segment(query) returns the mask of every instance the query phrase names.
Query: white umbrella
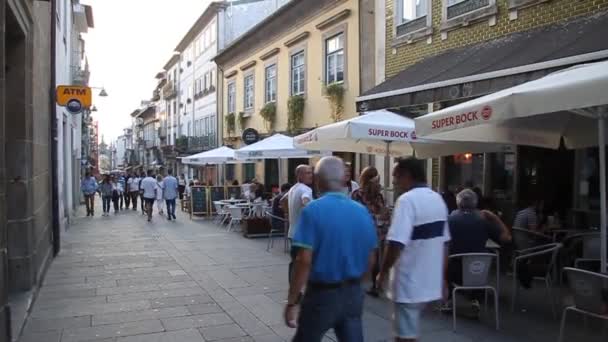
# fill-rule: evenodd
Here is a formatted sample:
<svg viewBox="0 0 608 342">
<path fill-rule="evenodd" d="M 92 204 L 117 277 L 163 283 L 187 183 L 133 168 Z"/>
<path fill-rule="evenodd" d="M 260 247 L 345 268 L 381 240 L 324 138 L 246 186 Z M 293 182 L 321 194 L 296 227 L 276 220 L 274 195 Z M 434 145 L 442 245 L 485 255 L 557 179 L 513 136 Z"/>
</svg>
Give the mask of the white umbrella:
<svg viewBox="0 0 608 342">
<path fill-rule="evenodd" d="M 389 186 L 389 157 L 402 157 L 411 155 L 415 152 L 418 157 L 428 157 L 446 155 L 467 152 L 493 152 L 501 150 L 502 146 L 494 144 L 485 144 L 461 142 L 447 143 L 417 138 L 414 120 L 386 110 L 369 111 L 363 115 L 350 119 L 317 128 L 294 138 L 294 145 L 300 148 L 318 150 L 322 149 L 340 152 L 348 152 L 381 155 L 386 156 L 384 181 L 386 190 Z"/>
<path fill-rule="evenodd" d="M 258 142 L 244 147 L 234 152 L 237 159 L 278 159 L 301 158 L 307 158 L 324 155 L 329 155 L 329 152 L 324 152 L 312 150 L 307 150 L 294 147 L 294 138 L 279 134 L 275 134 Z"/>
<path fill-rule="evenodd" d="M 510 88 L 423 116 L 415 120 L 418 134 L 427 138 L 445 140 L 491 142 L 527 145 L 558 149 L 562 137 L 566 146 L 570 148 L 581 148 L 599 145 L 600 183 L 601 251 L 602 272 L 608 272 L 606 267 L 607 247 L 606 224 L 607 220 L 606 193 L 605 134 L 608 99 L 608 60 L 574 67 L 554 73 L 542 78 Z"/>
<path fill-rule="evenodd" d="M 317 156 L 325 156 L 331 153 L 312 150 L 301 149 L 294 147 L 294 138 L 280 134 L 275 134 L 271 136 L 253 144 L 247 146 L 235 151 L 235 155 L 237 159 L 279 159 L 302 158 L 309 158 Z M 281 162 L 279 161 L 278 165 L 279 169 L 279 177 L 281 176 L 282 172 Z"/>
<path fill-rule="evenodd" d="M 182 162 L 186 164 L 196 165 L 215 164 L 220 164 L 232 162 L 236 161 L 235 154 L 235 150 L 231 148 L 225 146 L 221 146 L 221 147 L 190 156 L 182 158 Z"/>
</svg>

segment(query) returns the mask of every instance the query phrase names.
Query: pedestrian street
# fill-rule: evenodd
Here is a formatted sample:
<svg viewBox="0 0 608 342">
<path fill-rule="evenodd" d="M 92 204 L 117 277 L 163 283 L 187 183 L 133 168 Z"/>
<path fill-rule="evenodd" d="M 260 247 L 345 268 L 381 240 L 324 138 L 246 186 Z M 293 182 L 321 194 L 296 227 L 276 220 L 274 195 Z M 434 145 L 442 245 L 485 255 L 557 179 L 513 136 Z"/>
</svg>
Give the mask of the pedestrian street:
<svg viewBox="0 0 608 342">
<path fill-rule="evenodd" d="M 86 217 L 83 207 L 80 215 L 63 238 L 61 253 L 52 261 L 19 342 L 65 342 L 88 341 L 119 342 L 288 341 L 296 331 L 284 325 L 282 315 L 288 288 L 287 273 L 289 258 L 283 251 L 282 238 L 276 238 L 273 251 L 266 252 L 267 239 L 247 239 L 234 231 L 229 233 L 207 219 L 190 220 L 184 212 L 177 212 L 177 222 L 169 222 L 156 212 L 151 223 L 138 211 L 120 211 L 118 215 Z M 430 310 L 423 316 L 421 341 L 452 341 L 456 342 L 487 341 L 556 341 L 558 322 L 548 314 L 535 312 L 534 305 L 528 305 L 528 312 L 509 313 L 504 299 L 505 310 L 501 310 L 501 331 L 494 331 L 492 308 L 477 321 L 459 317 L 457 333 L 452 332 L 451 315 L 441 315 Z M 391 341 L 390 305 L 386 299 L 375 299 L 367 296 L 363 318 L 365 341 Z M 579 337 L 584 330 L 580 319 L 573 319 L 567 338 Z M 600 341 L 591 320 L 584 341 Z M 324 341 L 335 341 L 335 336 L 329 333 Z M 531 300 L 538 296 L 528 295 L 525 300 Z"/>
</svg>

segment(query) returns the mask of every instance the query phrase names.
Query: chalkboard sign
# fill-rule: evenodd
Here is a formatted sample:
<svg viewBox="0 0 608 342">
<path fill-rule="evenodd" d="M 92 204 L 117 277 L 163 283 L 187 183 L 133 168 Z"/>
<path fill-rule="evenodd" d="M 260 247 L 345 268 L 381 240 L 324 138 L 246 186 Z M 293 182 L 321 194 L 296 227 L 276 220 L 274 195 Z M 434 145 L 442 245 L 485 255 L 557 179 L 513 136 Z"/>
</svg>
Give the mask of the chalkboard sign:
<svg viewBox="0 0 608 342">
<path fill-rule="evenodd" d="M 241 197 L 241 187 L 239 186 L 230 186 L 228 187 L 227 188 L 227 199 L 240 199 Z"/>
<path fill-rule="evenodd" d="M 192 207 L 191 214 L 194 215 L 203 215 L 207 214 L 208 210 L 207 197 L 208 190 L 206 187 L 198 186 L 191 186 L 191 209 Z"/>
<path fill-rule="evenodd" d="M 210 193 L 210 203 L 212 203 L 216 201 L 220 201 L 225 199 L 225 188 L 223 187 L 213 186 L 215 187 L 209 187 Z M 215 213 L 215 206 L 211 204 L 210 209 L 212 213 Z"/>
</svg>

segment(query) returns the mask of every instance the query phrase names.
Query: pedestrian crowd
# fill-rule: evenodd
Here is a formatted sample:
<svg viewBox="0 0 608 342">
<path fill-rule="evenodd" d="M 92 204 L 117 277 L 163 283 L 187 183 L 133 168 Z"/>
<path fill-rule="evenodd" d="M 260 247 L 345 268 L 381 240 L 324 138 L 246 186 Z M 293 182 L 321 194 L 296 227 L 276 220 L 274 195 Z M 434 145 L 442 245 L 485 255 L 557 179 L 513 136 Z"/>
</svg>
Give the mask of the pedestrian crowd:
<svg viewBox="0 0 608 342">
<path fill-rule="evenodd" d="M 293 342 L 320 342 L 328 330 L 333 329 L 339 341 L 363 342 L 362 314 L 365 292 L 374 297 L 385 296 L 392 301 L 395 341 L 416 341 L 420 336 L 421 313 L 433 302 L 441 302 L 443 311 L 451 309 L 449 290 L 462 281 L 461 265 L 448 259 L 451 254 L 485 252 L 488 239 L 500 244 L 511 242 L 511 234 L 500 218 L 491 211 L 479 209 L 480 195 L 472 189 L 464 189 L 452 197 L 438 194 L 428 186 L 423 162 L 414 158 L 401 159 L 395 164 L 392 174 L 394 193 L 401 194 L 395 201 L 394 207 L 389 207 L 384 197 L 378 170 L 373 167 L 364 168 L 359 178 L 360 184 L 353 180 L 351 166 L 338 157 L 324 157 L 315 166 L 301 165 L 295 169 L 296 184 L 282 184 L 272 202 L 272 226 L 283 225 L 282 217 L 289 223 L 287 235 L 291 242 L 291 261 L 289 265 L 289 290 L 284 313 L 285 324 L 297 330 Z M 82 181 L 81 186 L 87 208 L 87 216 L 94 216 L 93 203 L 96 192 L 102 196 L 104 216 L 110 215 L 110 204 L 114 202 L 114 212 L 131 207 L 135 211 L 139 208 L 150 222 L 155 203 L 158 213 L 170 220 L 175 220 L 175 200 L 188 195 L 190 186 L 183 177 L 175 178 L 170 170 L 165 177 L 153 173 L 119 176 L 105 175 L 100 185 L 89 173 Z M 262 185 L 252 180 L 243 184 L 242 195 L 253 201 L 266 200 Z M 525 211 L 517 215 L 531 226 L 534 222 Z M 469 297 L 472 307 L 479 307 L 478 294 Z M 369 279 L 372 284 L 366 292 L 363 286 Z"/>
<path fill-rule="evenodd" d="M 146 215 L 149 222 L 152 220 L 155 203 L 158 214 L 162 216 L 166 215 L 167 221 L 176 220 L 175 211 L 176 199 L 183 196 L 186 189 L 183 174 L 179 180 L 173 175 L 172 170 L 168 170 L 166 177 L 159 174 L 155 176 L 153 171 L 139 174 L 130 172 L 125 175 L 115 174 L 106 174 L 101 177 L 101 181 L 87 172 L 81 183 L 81 188 L 85 201 L 87 217 L 94 217 L 94 199 L 97 194 L 102 198 L 102 216 L 109 216 L 112 208 L 116 216 L 121 211 L 131 209 L 135 211 L 141 210 L 142 215 Z M 140 205 L 138 208 L 138 200 Z"/>
</svg>

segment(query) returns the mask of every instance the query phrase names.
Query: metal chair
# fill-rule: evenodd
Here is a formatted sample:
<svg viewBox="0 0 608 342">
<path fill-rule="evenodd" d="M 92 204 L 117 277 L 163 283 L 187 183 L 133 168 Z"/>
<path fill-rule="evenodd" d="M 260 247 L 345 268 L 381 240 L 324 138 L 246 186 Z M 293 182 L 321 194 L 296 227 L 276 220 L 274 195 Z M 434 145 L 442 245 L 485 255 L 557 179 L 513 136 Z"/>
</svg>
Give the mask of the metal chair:
<svg viewBox="0 0 608 342">
<path fill-rule="evenodd" d="M 574 268 L 582 268 L 578 266 L 582 263 L 588 263 L 592 262 L 595 263 L 600 261 L 601 255 L 601 238 L 600 233 L 589 233 L 585 234 L 582 234 L 582 245 L 583 253 L 582 258 L 577 258 L 574 263 Z"/>
<path fill-rule="evenodd" d="M 518 283 L 518 268 L 520 268 L 520 263 L 534 258 L 538 258 L 544 256 L 549 257 L 549 261 L 546 267 L 545 275 L 541 277 L 533 277 L 536 279 L 545 281 L 547 291 L 550 299 L 553 313 L 556 315 L 555 302 L 552 291 L 552 276 L 557 275 L 556 270 L 556 262 L 558 254 L 562 246 L 560 243 L 551 243 L 549 244 L 543 245 L 516 251 L 519 256 L 515 256 L 513 264 L 513 282 L 512 305 L 512 312 L 514 312 L 516 303 L 516 299 L 519 286 Z"/>
<path fill-rule="evenodd" d="M 269 211 L 266 211 L 265 214 L 269 219 L 271 224 L 270 223 L 271 228 L 269 232 L 268 239 L 268 243 L 266 251 L 268 252 L 274 245 L 274 233 L 283 233 L 285 237 L 285 244 L 286 246 L 287 228 L 287 220 L 281 217 L 274 215 Z M 276 227 L 275 223 L 279 224 L 283 227 Z"/>
<path fill-rule="evenodd" d="M 214 222 L 219 224 L 223 226 L 224 222 L 228 216 L 228 214 L 224 208 L 224 204 L 222 202 L 218 201 L 214 201 L 213 203 L 216 213 L 216 218 L 215 216 Z"/>
<path fill-rule="evenodd" d="M 563 268 L 568 278 L 569 288 L 573 291 L 574 305 L 566 307 L 563 312 L 560 327 L 558 342 L 562 341 L 568 311 L 574 311 L 587 316 L 591 316 L 603 320 L 608 320 L 608 298 L 604 297 L 608 294 L 608 275 L 588 271 L 575 268 Z"/>
<path fill-rule="evenodd" d="M 513 243 L 515 247 L 515 251 L 529 249 L 541 245 L 552 243 L 553 241 L 552 237 L 533 231 L 524 228 L 512 227 L 512 235 Z"/>
<path fill-rule="evenodd" d="M 230 232 L 233 226 L 234 223 L 239 224 L 242 222 L 243 218 L 243 213 L 242 208 L 234 206 L 228 206 L 227 210 L 230 216 L 230 220 L 228 225 L 227 232 Z"/>
<path fill-rule="evenodd" d="M 484 290 L 485 294 L 485 305 L 487 305 L 487 291 L 492 291 L 494 298 L 494 305 L 496 330 L 499 330 L 499 310 L 498 293 L 495 287 L 489 285 L 489 274 L 493 260 L 496 260 L 497 273 L 497 283 L 499 279 L 500 272 L 496 254 L 488 253 L 466 253 L 462 254 L 449 255 L 449 260 L 460 259 L 462 263 L 462 285 L 453 284 L 452 297 L 453 330 L 456 331 L 456 294 L 458 291 L 477 290 Z"/>
</svg>

